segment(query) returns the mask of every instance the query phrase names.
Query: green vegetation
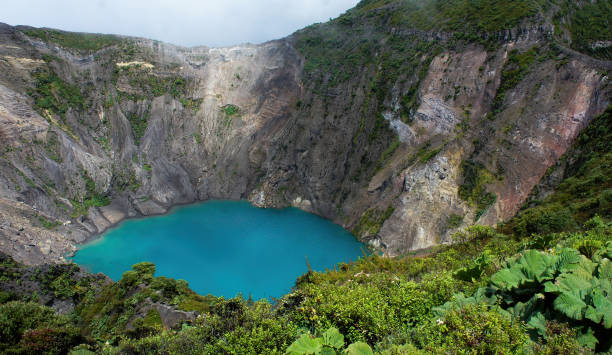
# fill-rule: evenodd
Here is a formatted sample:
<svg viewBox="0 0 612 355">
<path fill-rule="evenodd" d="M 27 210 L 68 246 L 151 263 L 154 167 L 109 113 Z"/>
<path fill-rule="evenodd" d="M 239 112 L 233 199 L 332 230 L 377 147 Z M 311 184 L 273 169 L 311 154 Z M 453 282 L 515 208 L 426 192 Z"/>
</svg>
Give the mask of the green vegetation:
<svg viewBox="0 0 612 355">
<path fill-rule="evenodd" d="M 462 308 L 469 304 L 486 304 L 501 313 L 507 312 L 507 319 L 517 318 L 523 320 L 529 328 L 541 336 L 546 336 L 547 322 L 553 321 L 568 321 L 578 332 L 577 339 L 581 346 L 595 348 L 598 342 L 603 349 L 612 348 L 612 342 L 606 335 L 612 327 L 612 264 L 609 259 L 612 255 L 612 243 L 606 248 L 601 244 L 600 249 L 595 251 L 590 259 L 575 249 L 558 247 L 552 253 L 533 250 L 527 250 L 515 258 L 508 261 L 503 268 L 491 276 L 489 284 L 485 287 L 478 289 L 473 296 L 466 298 L 460 294 L 454 296 L 454 300 L 435 310 L 442 316 L 449 309 Z"/>
<path fill-rule="evenodd" d="M 417 157 L 419 161 L 419 162 L 424 163 L 423 164 L 427 162 L 437 155 L 443 148 L 443 144 L 437 148 L 433 149 L 429 149 L 430 146 L 428 141 L 428 143 L 417 153 Z"/>
<path fill-rule="evenodd" d="M 393 13 L 391 20 L 393 24 L 426 30 L 438 30 L 450 32 L 457 32 L 469 37 L 484 33 L 492 33 L 515 27 L 523 19 L 537 14 L 539 1 L 519 0 L 512 1 L 496 0 L 481 0 L 473 1 L 451 0 L 432 0 L 424 1 L 406 0 L 402 1 L 384 0 L 361 1 L 354 12 L 359 14 L 370 13 L 377 11 L 388 11 Z"/>
<path fill-rule="evenodd" d="M 561 160 L 565 162 L 569 160 L 576 162 L 566 167 L 565 178 L 555 189 L 554 193 L 542 200 L 532 200 L 518 216 L 504 226 L 504 231 L 516 233 L 522 236 L 527 236 L 533 233 L 541 233 L 559 232 L 565 230 L 572 230 L 596 214 L 610 218 L 612 217 L 612 149 L 610 145 L 612 138 L 612 107 L 608 107 L 604 113 L 594 118 L 590 124 L 583 131 L 576 140 L 573 147 Z"/>
<path fill-rule="evenodd" d="M 507 91 L 513 89 L 527 74 L 531 66 L 537 55 L 537 48 L 535 47 L 522 53 L 515 49 L 510 52 L 502 70 L 502 74 L 500 86 L 496 93 L 496 96 L 494 100 L 493 107 L 494 111 L 500 111 L 504 100 L 505 94 Z"/>
<path fill-rule="evenodd" d="M 87 52 L 97 51 L 103 48 L 120 43 L 121 39 L 119 37 L 112 35 L 99 34 L 81 33 L 69 32 L 51 29 L 37 28 L 28 28 L 21 31 L 31 37 L 38 38 L 46 42 L 51 42 L 67 49 L 74 49 Z"/>
<path fill-rule="evenodd" d="M 236 105 L 230 104 L 229 104 L 222 107 L 222 111 L 224 112 L 226 116 L 230 117 L 235 115 L 239 113 L 239 109 Z"/>
<path fill-rule="evenodd" d="M 451 214 L 449 217 L 447 226 L 448 226 L 449 229 L 453 229 L 458 227 L 462 225 L 463 223 L 464 216 L 459 215 L 455 214 Z"/>
<path fill-rule="evenodd" d="M 61 222 L 57 221 L 51 221 L 47 219 L 42 216 L 38 215 L 37 217 L 38 221 L 42 224 L 44 228 L 49 229 L 53 229 L 58 226 L 62 224 Z"/>
<path fill-rule="evenodd" d="M 139 115 L 135 113 L 128 113 L 127 118 L 131 126 L 134 138 L 135 144 L 138 145 L 146 130 L 148 124 L 149 110 L 143 114 Z"/>
<path fill-rule="evenodd" d="M 486 185 L 494 181 L 494 176 L 480 163 L 469 160 L 465 160 L 461 165 L 463 178 L 463 182 L 459 187 L 459 197 L 478 209 L 474 220 L 478 220 L 483 213 L 496 201 L 497 197 L 495 194 L 487 191 Z"/>
<path fill-rule="evenodd" d="M 8 302 L 0 306 L 0 352 L 22 354 L 31 353 L 48 353 L 55 354 L 66 353 L 74 346 L 80 344 L 83 340 L 78 329 L 70 323 L 69 317 L 56 315 L 52 308 L 41 306 L 36 303 Z"/>
<path fill-rule="evenodd" d="M 96 189 L 95 182 L 84 172 L 82 176 L 85 181 L 86 193 L 84 197 L 79 200 L 75 199 L 71 200 L 74 209 L 71 215 L 72 218 L 75 218 L 84 215 L 88 212 L 90 207 L 101 207 L 106 206 L 110 203 L 110 199 L 108 196 L 100 194 Z"/>
<path fill-rule="evenodd" d="M 379 232 L 382 225 L 391 215 L 394 211 L 394 208 L 392 206 L 388 206 L 385 210 L 381 210 L 376 208 L 371 208 L 365 211 L 362 215 L 358 223 L 355 227 L 352 232 L 354 235 L 362 237 L 367 236 L 375 236 Z"/>
<path fill-rule="evenodd" d="M 36 188 L 36 184 L 20 170 L 16 169 L 17 173 L 21 176 L 28 185 L 33 188 Z"/>
<path fill-rule="evenodd" d="M 59 144 L 57 139 L 57 135 L 55 132 L 49 131 L 47 134 L 47 140 L 45 144 L 45 150 L 49 158 L 54 161 L 61 164 L 62 162 L 62 158 L 59 151 Z"/>
<path fill-rule="evenodd" d="M 27 91 L 28 95 L 34 98 L 34 104 L 36 109 L 40 112 L 43 117 L 48 117 L 45 113 L 46 110 L 58 115 L 65 120 L 65 114 L 69 108 L 81 110 L 86 107 L 84 99 L 79 89 L 75 86 L 69 84 L 60 78 L 51 67 L 47 66 L 38 69 L 33 72 L 32 76 L 35 80 L 35 87 Z"/>
<path fill-rule="evenodd" d="M 422 333 L 417 336 L 417 342 L 429 353 L 449 353 L 454 354 L 461 353 L 469 349 L 470 353 L 479 354 L 505 354 L 530 353 L 528 343 L 529 337 L 523 324 L 519 321 L 505 315 L 494 309 L 490 309 L 486 305 L 476 303 L 467 305 L 441 314 L 440 318 L 427 322 L 422 329 Z"/>
<path fill-rule="evenodd" d="M 202 143 L 202 139 L 200 134 L 196 132 L 197 133 L 193 133 L 193 136 L 197 144 L 201 144 Z"/>
<path fill-rule="evenodd" d="M 594 46 L 597 42 L 612 41 L 612 27 L 610 21 L 612 17 L 612 5 L 609 1 L 603 0 L 598 0 L 594 1 L 561 1 L 558 5 L 560 8 L 554 16 L 553 21 L 557 30 L 561 27 L 568 29 L 571 35 L 571 44 L 572 48 L 591 55 L 604 59 L 612 59 L 612 46 L 608 45 Z"/>
<path fill-rule="evenodd" d="M 180 101 L 184 107 L 193 110 L 197 112 L 203 99 L 196 99 L 188 97 L 189 93 L 189 81 L 183 77 L 173 74 L 158 75 L 151 72 L 148 68 L 137 65 L 133 66 L 115 67 L 112 80 L 115 84 L 120 77 L 125 77 L 130 86 L 141 91 L 139 94 L 130 93 L 119 91 L 119 99 L 128 99 L 135 102 L 146 98 L 150 100 L 157 97 L 169 94 L 174 98 Z"/>
<path fill-rule="evenodd" d="M 342 351 L 343 354 L 361 354 L 359 355 L 373 354 L 372 350 L 368 344 L 362 342 L 358 342 L 351 344 L 343 351 L 342 350 L 345 344 L 343 335 L 335 328 L 330 328 L 323 333 L 321 337 L 314 337 L 308 334 L 304 334 L 287 348 L 287 354 L 292 355 L 307 355 L 312 354 L 316 355 L 329 354 L 337 354 L 338 351 Z"/>
<path fill-rule="evenodd" d="M 431 149 L 431 142 L 427 141 L 416 153 L 411 155 L 402 162 L 407 167 L 413 164 L 418 161 L 422 164 L 426 163 L 432 159 L 444 148 L 445 144 L 440 144 L 437 148 Z"/>
<path fill-rule="evenodd" d="M 597 217 L 588 221 L 582 231 L 575 233 L 556 233 L 521 239 L 515 235 L 504 235 L 488 227 L 475 226 L 455 235 L 456 245 L 439 247 L 421 258 L 369 256 L 349 264 L 343 263 L 324 273 L 310 271 L 297 280 L 293 291 L 272 304 L 265 300 L 255 302 L 238 297 L 228 300 L 211 296 L 199 296 L 189 289 L 187 282 L 155 276 L 155 266 L 150 263 L 138 263 L 117 282 L 99 286 L 92 278 L 84 282 L 75 280 L 74 267 L 64 266 L 37 279 L 57 296 L 78 299 L 78 305 L 70 317 L 55 316 L 53 312 L 43 313 L 55 323 L 49 329 L 80 328 L 79 337 L 67 342 L 72 346 L 79 344 L 97 352 L 116 353 L 228 353 L 313 354 L 342 353 L 348 354 L 459 353 L 467 349 L 476 353 L 583 353 L 609 350 L 611 345 L 606 335 L 612 325 L 609 310 L 612 303 L 612 265 L 609 260 L 612 255 L 612 224 Z M 164 330 L 162 314 L 155 308 L 154 303 L 199 313 L 198 317 Z M 4 259 L 0 267 L 13 283 L 26 274 L 10 259 Z M 11 336 L 11 344 L 23 344 L 29 331 L 48 326 L 33 321 Z M 26 302 L 7 303 L 24 307 Z"/>
<path fill-rule="evenodd" d="M 232 118 L 235 116 L 240 114 L 240 110 L 238 106 L 231 104 L 227 104 L 221 108 L 221 110 L 225 115 L 225 119 L 224 117 L 226 127 L 230 127 L 232 122 Z"/>
<path fill-rule="evenodd" d="M 198 112 L 203 101 L 203 99 L 199 99 L 187 98 L 180 97 L 179 100 L 185 108 L 192 110 L 196 113 Z"/>
<path fill-rule="evenodd" d="M 380 158 L 376 165 L 376 167 L 375 171 L 379 171 L 385 164 L 390 157 L 392 157 L 395 152 L 399 146 L 400 142 L 398 138 L 395 138 L 389 147 L 382 153 Z"/>
</svg>

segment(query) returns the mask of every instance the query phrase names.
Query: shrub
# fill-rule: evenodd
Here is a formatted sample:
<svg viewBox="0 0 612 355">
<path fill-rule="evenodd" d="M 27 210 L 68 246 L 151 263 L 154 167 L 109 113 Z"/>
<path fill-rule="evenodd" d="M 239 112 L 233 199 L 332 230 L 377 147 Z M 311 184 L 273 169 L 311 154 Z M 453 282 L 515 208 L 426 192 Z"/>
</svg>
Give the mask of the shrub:
<svg viewBox="0 0 612 355">
<path fill-rule="evenodd" d="M 599 342 L 598 349 L 606 351 L 611 347 L 612 343 L 606 335 L 612 327 L 612 262 L 607 258 L 612 256 L 612 245 L 598 253 L 596 259 L 601 261 L 595 262 L 580 254 L 577 250 L 564 248 L 554 254 L 529 250 L 507 262 L 506 266 L 492 276 L 489 286 L 478 290 L 472 297 L 466 298 L 461 295 L 456 295 L 453 301 L 435 309 L 435 313 L 442 314 L 446 311 L 463 307 L 464 305 L 484 302 L 526 322 L 530 328 L 540 336 L 546 336 L 546 321 L 557 320 L 569 320 L 579 331 L 577 339 L 581 345 L 594 349 Z"/>
<path fill-rule="evenodd" d="M 543 343 L 538 343 L 534 344 L 533 349 L 534 353 L 545 355 L 553 355 L 559 354 L 576 355 L 588 353 L 587 349 L 583 348 L 576 339 L 577 335 L 575 331 L 569 327 L 569 324 L 554 321 L 546 323 L 546 330 Z"/>
<path fill-rule="evenodd" d="M 45 354 L 66 354 L 73 347 L 78 344 L 83 340 L 79 333 L 77 328 L 58 329 L 48 328 L 40 328 L 42 329 L 29 330 L 24 333 L 19 345 L 19 347 L 27 353 Z"/>
<path fill-rule="evenodd" d="M 516 234 L 521 237 L 526 237 L 535 234 L 545 234 L 564 231 L 575 226 L 575 221 L 569 209 L 558 204 L 553 204 L 548 206 L 540 206 L 528 209 L 519 214 L 511 223 Z"/>
<path fill-rule="evenodd" d="M 529 339 L 523 323 L 488 307 L 484 304 L 471 304 L 462 308 L 449 311 L 437 319 L 433 319 L 415 330 L 415 341 L 429 352 L 436 353 L 459 354 L 467 353 L 478 354 L 504 354 L 519 353 Z"/>
<path fill-rule="evenodd" d="M 469 227 L 465 230 L 459 231 L 453 234 L 451 238 L 453 243 L 466 243 L 474 241 L 483 240 L 487 240 L 498 235 L 495 230 L 488 226 L 474 225 Z"/>
<path fill-rule="evenodd" d="M 54 310 L 48 307 L 38 305 L 37 303 L 26 303 L 18 301 L 14 301 L 0 305 L 0 344 L 15 344 L 19 342 L 22 336 L 26 331 L 35 329 L 41 327 L 49 327 L 60 326 L 68 322 L 64 319 L 56 317 Z"/>
</svg>

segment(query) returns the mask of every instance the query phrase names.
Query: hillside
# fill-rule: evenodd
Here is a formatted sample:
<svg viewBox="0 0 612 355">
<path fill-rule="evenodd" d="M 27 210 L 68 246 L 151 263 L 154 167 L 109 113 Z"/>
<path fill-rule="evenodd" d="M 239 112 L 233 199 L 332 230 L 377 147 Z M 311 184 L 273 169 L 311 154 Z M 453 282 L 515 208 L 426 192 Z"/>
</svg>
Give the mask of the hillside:
<svg viewBox="0 0 612 355">
<path fill-rule="evenodd" d="M 258 206 L 277 207 L 292 205 L 333 220 L 390 256 L 449 242 L 453 231 L 476 222 L 491 225 L 512 217 L 550 166 L 566 151 L 580 130 L 609 103 L 608 62 L 572 50 L 610 40 L 607 24 L 590 15 L 587 27 L 581 19 L 591 12 L 609 14 L 607 4 L 591 3 L 576 7 L 553 2 L 365 1 L 329 23 L 313 25 L 287 38 L 257 46 L 222 48 L 182 48 L 149 40 L 106 35 L 79 34 L 47 29 L 1 27 L 1 88 L 3 150 L 0 201 L 3 218 L 1 250 L 29 264 L 61 261 L 66 252 L 124 218 L 162 213 L 174 205 L 209 199 L 249 199 Z M 605 58 L 605 47 L 598 47 L 599 58 Z M 554 24 L 563 15 L 563 26 Z"/>
<path fill-rule="evenodd" d="M 219 48 L 183 48 L 154 40 L 0 25 L 0 352 L 101 353 L 296 353 L 398 354 L 429 353 L 503 353 L 574 354 L 611 351 L 612 303 L 612 200 L 611 133 L 612 7 L 608 1 L 522 0 L 364 0 L 338 18 L 308 27 L 286 38 L 262 44 Z M 336 222 L 381 253 L 322 273 L 309 272 L 298 279 L 292 292 L 273 302 L 196 295 L 185 281 L 155 276 L 155 265 L 140 263 L 115 282 L 65 263 L 64 255 L 123 219 L 164 213 L 173 206 L 209 199 L 246 199 L 261 207 L 295 206 Z"/>
</svg>

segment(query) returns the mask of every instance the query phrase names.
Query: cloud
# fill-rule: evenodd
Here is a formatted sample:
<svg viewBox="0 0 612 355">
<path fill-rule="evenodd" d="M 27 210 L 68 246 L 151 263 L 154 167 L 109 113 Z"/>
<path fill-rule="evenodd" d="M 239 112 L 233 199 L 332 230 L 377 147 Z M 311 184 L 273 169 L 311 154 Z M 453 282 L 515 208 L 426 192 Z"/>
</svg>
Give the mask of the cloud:
<svg viewBox="0 0 612 355">
<path fill-rule="evenodd" d="M 150 38 L 186 46 L 204 45 L 211 46 L 226 46 L 248 42 L 258 43 L 287 36 L 296 30 L 316 22 L 322 22 L 339 15 L 356 4 L 359 0 L 163 0 L 21 0 L 5 4 L 0 15 L 0 21 L 14 25 L 28 25 L 38 27 L 49 27 L 73 31 L 119 34 Z"/>
</svg>

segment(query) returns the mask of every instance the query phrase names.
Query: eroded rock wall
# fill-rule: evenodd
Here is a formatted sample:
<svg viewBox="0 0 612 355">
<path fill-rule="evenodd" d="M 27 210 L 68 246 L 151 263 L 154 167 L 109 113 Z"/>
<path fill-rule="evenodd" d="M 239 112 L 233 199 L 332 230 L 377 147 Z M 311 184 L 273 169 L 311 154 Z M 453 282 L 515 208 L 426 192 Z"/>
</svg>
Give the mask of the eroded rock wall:
<svg viewBox="0 0 612 355">
<path fill-rule="evenodd" d="M 201 47 L 188 49 L 143 39 L 129 39 L 94 53 L 80 54 L 27 36 L 13 27 L 1 26 L 0 39 L 0 250 L 28 264 L 59 261 L 78 244 L 128 217 L 164 213 L 174 205 L 209 199 L 248 199 L 260 207 L 295 206 L 333 220 L 390 255 L 449 242 L 452 232 L 476 222 L 494 224 L 513 215 L 545 172 L 568 148 L 580 130 L 610 102 L 609 79 L 597 64 L 566 55 L 565 60 L 544 56 L 533 62 L 523 78 L 495 103 L 511 50 L 523 52 L 544 44 L 541 34 L 529 32 L 524 37 L 516 36 L 491 51 L 475 45 L 423 55 L 416 60 L 424 69 L 423 78 L 400 76 L 385 100 L 372 105 L 370 85 L 379 68 L 357 68 L 347 81 L 323 91 L 303 74 L 304 59 L 297 49 L 294 37 L 262 44 L 216 49 Z M 48 69 L 84 95 L 82 107 L 68 107 L 64 115 L 43 108 L 32 92 L 39 84 L 35 72 Z M 493 205 L 480 212 L 474 202 L 460 198 L 459 190 L 465 179 L 464 161 L 478 163 L 490 176 L 484 188 L 497 197 Z M 408 117 L 403 117 L 399 103 L 405 90 L 417 86 L 416 104 Z"/>
</svg>

